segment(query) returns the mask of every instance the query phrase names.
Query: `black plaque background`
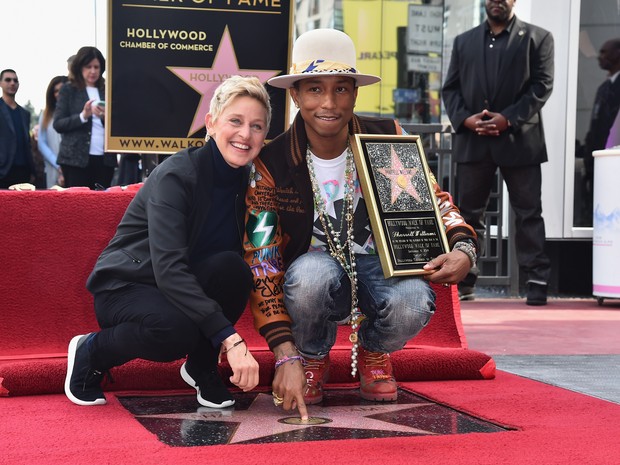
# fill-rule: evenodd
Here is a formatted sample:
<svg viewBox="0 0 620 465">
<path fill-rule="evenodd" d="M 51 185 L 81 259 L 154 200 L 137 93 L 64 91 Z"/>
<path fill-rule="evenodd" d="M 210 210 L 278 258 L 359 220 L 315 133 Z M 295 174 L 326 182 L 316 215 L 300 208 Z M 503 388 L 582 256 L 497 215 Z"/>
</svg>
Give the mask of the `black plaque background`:
<svg viewBox="0 0 620 465">
<path fill-rule="evenodd" d="M 375 240 L 385 276 L 427 274 L 422 268 L 430 260 L 448 250 L 445 232 L 430 180 L 430 173 L 424 152 L 418 136 L 356 135 L 352 143 L 357 147 L 354 151 L 361 185 L 368 210 Z M 398 211 L 386 211 L 381 206 L 381 202 L 378 198 L 380 188 L 377 181 L 376 169 L 385 166 L 377 166 L 369 156 L 368 144 L 376 144 L 396 145 L 404 143 L 415 144 L 422 167 L 416 176 L 421 176 L 432 200 L 432 205 L 430 209 Z M 417 230 L 418 235 L 415 240 L 419 243 L 421 236 L 428 237 L 434 244 L 426 250 L 413 252 L 394 247 L 394 235 L 398 232 L 405 235 Z"/>
<path fill-rule="evenodd" d="M 272 70 L 287 71 L 291 21 L 290 0 L 281 0 L 280 8 L 237 6 L 236 1 L 227 6 L 227 0 L 216 0 L 211 4 L 190 2 L 159 2 L 152 0 L 109 0 L 107 76 L 107 97 L 108 119 L 106 123 L 107 137 L 140 138 L 180 138 L 189 141 L 204 140 L 205 132 L 204 127 L 195 133 L 188 135 L 201 96 L 166 67 L 187 67 L 208 68 L 212 66 L 226 26 L 231 36 L 239 67 L 243 69 Z M 190 31 L 203 31 L 207 33 L 207 42 L 213 44 L 213 52 L 197 51 L 179 51 L 120 47 L 120 41 L 125 40 L 127 27 L 147 29 L 176 29 Z M 270 94 L 273 114 L 268 140 L 286 130 L 286 91 L 266 86 Z M 135 148 L 125 150 L 113 146 L 115 152 L 165 153 L 161 149 Z M 142 4 L 145 8 L 128 7 Z M 267 14 L 278 10 L 281 14 Z M 158 40 L 140 39 L 146 41 L 160 42 Z M 170 154 L 178 150 L 167 150 Z"/>
<path fill-rule="evenodd" d="M 384 218 L 385 229 L 387 236 L 387 244 L 392 256 L 392 262 L 395 270 L 406 270 L 412 267 L 417 268 L 421 267 L 433 258 L 444 252 L 436 219 L 430 216 L 404 215 L 387 214 Z M 410 246 L 407 249 L 395 247 L 400 241 L 395 236 L 396 233 L 403 233 L 405 237 L 413 231 L 425 235 L 416 237 L 414 244 L 411 240 L 405 242 Z M 409 224 L 403 225 L 395 225 L 394 222 L 404 222 Z"/>
</svg>

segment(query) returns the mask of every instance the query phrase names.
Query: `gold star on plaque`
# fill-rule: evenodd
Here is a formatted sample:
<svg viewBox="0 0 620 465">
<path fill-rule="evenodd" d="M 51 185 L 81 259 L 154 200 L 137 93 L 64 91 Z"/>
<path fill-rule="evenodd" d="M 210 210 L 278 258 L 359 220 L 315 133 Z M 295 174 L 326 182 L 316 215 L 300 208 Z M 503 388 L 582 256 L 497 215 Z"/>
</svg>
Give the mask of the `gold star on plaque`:
<svg viewBox="0 0 620 465">
<path fill-rule="evenodd" d="M 418 168 L 405 168 L 402 163 L 392 145 L 390 146 L 391 154 L 391 168 L 381 168 L 376 170 L 390 180 L 391 188 L 391 203 L 394 204 L 398 198 L 403 192 L 409 195 L 419 202 L 423 202 L 411 180 L 418 172 Z"/>
</svg>

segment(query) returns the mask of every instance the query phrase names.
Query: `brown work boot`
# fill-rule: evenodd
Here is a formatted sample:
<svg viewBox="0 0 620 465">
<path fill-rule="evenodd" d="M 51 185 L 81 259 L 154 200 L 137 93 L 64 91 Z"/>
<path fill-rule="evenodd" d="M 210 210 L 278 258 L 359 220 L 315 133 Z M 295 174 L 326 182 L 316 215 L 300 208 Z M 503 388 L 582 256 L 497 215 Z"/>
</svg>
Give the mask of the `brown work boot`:
<svg viewBox="0 0 620 465">
<path fill-rule="evenodd" d="M 366 400 L 384 402 L 397 400 L 397 385 L 393 374 L 393 370 L 389 354 L 385 353 L 368 351 L 361 347 L 359 347 L 358 368 L 360 379 L 360 389 L 361 397 Z"/>
<path fill-rule="evenodd" d="M 304 400 L 307 405 L 311 405 L 321 403 L 323 398 L 323 386 L 326 382 L 328 378 L 329 367 L 330 363 L 329 359 L 329 355 L 328 355 L 322 359 L 313 359 L 305 358 L 305 364 L 304 369 L 307 382 L 307 386 L 304 396 Z"/>
</svg>

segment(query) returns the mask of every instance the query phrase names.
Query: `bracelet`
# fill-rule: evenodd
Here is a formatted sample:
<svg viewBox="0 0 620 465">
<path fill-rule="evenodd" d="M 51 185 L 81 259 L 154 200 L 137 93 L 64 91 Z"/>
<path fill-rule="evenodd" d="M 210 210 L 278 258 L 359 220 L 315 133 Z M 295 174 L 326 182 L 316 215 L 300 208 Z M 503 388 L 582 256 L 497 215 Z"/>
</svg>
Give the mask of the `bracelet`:
<svg viewBox="0 0 620 465">
<path fill-rule="evenodd" d="M 275 369 L 279 368 L 281 365 L 287 362 L 292 362 L 296 360 L 298 360 L 303 364 L 301 365 L 305 365 L 303 357 L 299 355 L 295 356 L 290 356 L 292 357 L 285 356 L 275 362 Z"/>
<path fill-rule="evenodd" d="M 474 245 L 470 242 L 464 241 L 457 241 L 453 247 L 453 250 L 458 250 L 466 254 L 470 261 L 471 267 L 475 266 L 477 259 L 476 249 Z"/>
<path fill-rule="evenodd" d="M 224 353 L 226 353 L 243 343 L 245 344 L 246 342 L 243 338 L 233 344 L 229 349 L 225 349 Z M 246 345 L 246 356 L 247 354 L 247 343 Z"/>
</svg>

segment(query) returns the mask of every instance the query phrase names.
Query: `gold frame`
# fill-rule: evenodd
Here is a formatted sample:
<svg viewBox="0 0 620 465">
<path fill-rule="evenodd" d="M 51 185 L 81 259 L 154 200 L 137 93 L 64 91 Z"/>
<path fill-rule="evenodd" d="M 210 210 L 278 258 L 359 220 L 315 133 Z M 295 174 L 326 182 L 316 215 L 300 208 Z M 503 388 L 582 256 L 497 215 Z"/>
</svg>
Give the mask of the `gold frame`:
<svg viewBox="0 0 620 465">
<path fill-rule="evenodd" d="M 368 212 L 375 242 L 385 277 L 429 274 L 422 268 L 429 260 L 450 250 L 434 190 L 434 177 L 430 171 L 423 148 L 420 137 L 416 135 L 383 135 L 357 134 L 350 136 L 350 143 L 354 155 L 358 176 Z"/>
</svg>

